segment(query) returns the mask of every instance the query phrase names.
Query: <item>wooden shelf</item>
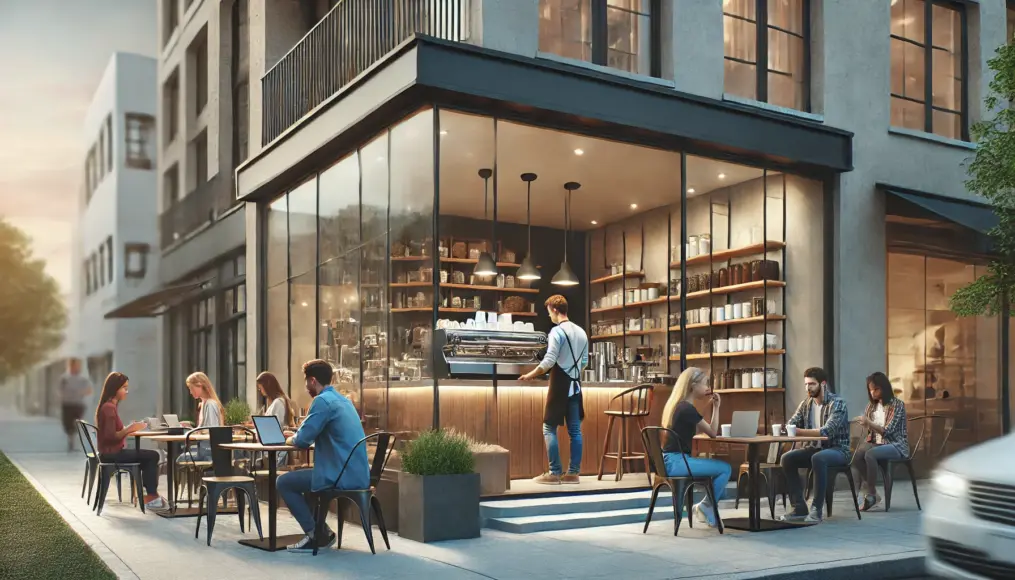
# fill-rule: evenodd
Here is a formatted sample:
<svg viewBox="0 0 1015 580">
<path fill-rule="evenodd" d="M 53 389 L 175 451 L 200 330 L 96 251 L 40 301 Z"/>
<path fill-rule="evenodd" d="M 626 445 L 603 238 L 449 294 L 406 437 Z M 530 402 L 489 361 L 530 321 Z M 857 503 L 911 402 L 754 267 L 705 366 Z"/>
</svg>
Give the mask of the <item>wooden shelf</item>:
<svg viewBox="0 0 1015 580">
<path fill-rule="evenodd" d="M 756 316 L 758 317 L 743 318 L 734 320 L 688 324 L 686 327 L 689 330 L 702 328 L 727 326 L 743 324 L 758 323 L 763 323 L 766 317 Z M 767 315 L 767 321 L 774 322 L 786 320 L 786 315 Z M 681 331 L 681 325 L 669 327 L 669 331 Z"/>
<path fill-rule="evenodd" d="M 615 333 L 591 336 L 591 340 L 603 340 L 616 338 L 620 338 L 624 336 L 642 336 L 667 332 L 665 329 L 650 329 L 652 330 L 629 331 L 625 333 Z"/>
<path fill-rule="evenodd" d="M 636 302 L 628 303 L 625 305 L 613 306 L 595 309 L 590 310 L 591 313 L 597 313 L 623 310 L 627 308 L 633 309 L 651 306 L 664 303 L 671 298 L 664 296 L 656 299 Z"/>
<path fill-rule="evenodd" d="M 475 313 L 479 310 L 468 308 L 442 308 L 438 309 L 440 313 L 455 314 L 470 314 Z M 393 308 L 389 311 L 393 313 L 426 312 L 432 312 L 432 307 L 412 307 L 410 308 Z M 501 314 L 511 314 L 512 316 L 529 317 L 535 317 L 538 313 L 528 312 L 502 312 Z"/>
<path fill-rule="evenodd" d="M 784 388 L 770 387 L 766 389 L 758 388 L 721 389 L 714 390 L 711 392 L 722 394 L 735 394 L 754 393 L 759 394 L 766 393 L 783 393 L 787 390 Z"/>
<path fill-rule="evenodd" d="M 629 278 L 642 278 L 646 275 L 641 271 L 631 271 L 618 274 L 609 275 L 591 280 L 590 280 L 589 284 L 606 283 Z"/>
<path fill-rule="evenodd" d="M 515 316 L 526 317 L 535 317 L 539 315 L 534 312 L 503 312 L 499 314 L 511 314 L 514 318 Z"/>
<path fill-rule="evenodd" d="M 786 353 L 785 349 L 772 349 L 765 351 L 745 351 L 730 353 L 704 353 L 686 354 L 686 360 L 700 360 L 712 358 L 724 358 L 745 357 L 773 355 L 778 356 Z M 674 357 L 670 356 L 670 361 L 680 361 L 680 356 Z"/>
<path fill-rule="evenodd" d="M 475 313 L 479 311 L 477 309 L 469 308 L 457 308 L 443 307 L 438 309 L 440 313 Z"/>
<path fill-rule="evenodd" d="M 538 294 L 540 289 L 530 288 L 510 288 L 493 286 L 481 285 L 458 284 L 448 283 L 443 283 L 439 285 L 442 288 L 447 288 L 469 290 L 475 290 L 509 292 L 526 293 Z"/>
<path fill-rule="evenodd" d="M 390 283 L 388 287 L 397 288 L 422 287 L 432 287 L 434 283 L 430 282 L 409 282 L 399 283 Z"/>
<path fill-rule="evenodd" d="M 751 256 L 765 253 L 771 251 L 778 251 L 784 249 L 786 245 L 785 242 L 770 240 L 768 242 L 750 245 L 739 248 L 719 251 L 708 254 L 696 256 L 687 260 L 685 265 L 689 266 L 727 261 L 733 258 Z M 678 260 L 670 264 L 670 268 L 680 268 L 681 262 Z"/>
<path fill-rule="evenodd" d="M 442 257 L 440 261 L 443 263 L 474 264 L 478 264 L 478 259 L 458 258 L 454 258 Z M 496 262 L 498 267 L 516 268 L 520 267 L 521 263 L 501 262 Z M 541 268 L 538 265 L 537 268 Z"/>
<path fill-rule="evenodd" d="M 419 312 L 432 312 L 433 308 L 431 307 L 409 307 L 405 308 L 391 308 L 389 312 L 396 313 Z"/>
<path fill-rule="evenodd" d="M 429 256 L 401 256 L 395 257 L 391 257 L 391 261 L 396 262 L 402 262 L 425 261 L 429 261 L 433 259 Z"/>
<path fill-rule="evenodd" d="M 718 288 L 687 293 L 687 299 L 694 299 L 716 295 L 722 295 L 752 290 L 763 289 L 766 287 L 773 288 L 785 288 L 786 282 L 775 280 L 762 280 L 734 285 L 730 285 Z M 669 298 L 672 300 L 679 300 L 679 295 Z"/>
</svg>

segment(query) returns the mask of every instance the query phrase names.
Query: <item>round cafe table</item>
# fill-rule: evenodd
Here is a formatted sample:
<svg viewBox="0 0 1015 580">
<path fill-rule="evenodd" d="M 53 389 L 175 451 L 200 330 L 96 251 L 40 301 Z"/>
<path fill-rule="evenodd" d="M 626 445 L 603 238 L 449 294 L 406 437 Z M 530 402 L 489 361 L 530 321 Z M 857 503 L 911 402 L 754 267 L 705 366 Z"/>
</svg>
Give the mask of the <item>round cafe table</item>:
<svg viewBox="0 0 1015 580">
<path fill-rule="evenodd" d="M 223 444 L 221 448 L 239 451 L 262 452 L 267 455 L 268 471 L 268 536 L 263 539 L 244 539 L 239 541 L 240 544 L 251 547 L 271 552 L 282 550 L 289 544 L 296 543 L 302 538 L 303 534 L 290 535 L 277 537 L 277 512 L 278 506 L 276 486 L 277 474 L 276 460 L 278 452 L 304 450 L 295 446 L 287 445 L 264 445 L 258 442 L 251 443 L 241 443 Z"/>
<path fill-rule="evenodd" d="M 760 485 L 760 450 L 763 445 L 769 445 L 773 443 L 786 443 L 817 442 L 826 441 L 828 437 L 782 436 L 758 435 L 751 437 L 726 437 L 718 436 L 712 439 L 706 435 L 700 434 L 695 436 L 694 440 L 700 443 L 719 444 L 731 444 L 746 445 L 748 450 L 747 456 L 749 481 L 748 486 L 748 506 L 749 514 L 748 518 L 735 518 L 723 519 L 723 524 L 727 528 L 751 532 L 759 532 L 807 526 L 803 524 L 764 519 L 761 518 Z"/>
</svg>

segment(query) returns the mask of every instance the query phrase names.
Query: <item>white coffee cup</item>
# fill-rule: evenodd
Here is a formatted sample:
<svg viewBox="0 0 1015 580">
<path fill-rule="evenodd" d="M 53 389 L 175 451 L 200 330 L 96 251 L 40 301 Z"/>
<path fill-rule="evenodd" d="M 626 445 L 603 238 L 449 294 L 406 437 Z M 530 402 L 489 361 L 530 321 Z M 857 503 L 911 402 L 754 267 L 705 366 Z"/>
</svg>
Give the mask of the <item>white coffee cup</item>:
<svg viewBox="0 0 1015 580">
<path fill-rule="evenodd" d="M 794 437 L 797 435 L 797 426 L 793 425 L 786 425 L 787 436 Z"/>
<path fill-rule="evenodd" d="M 772 435 L 777 437 L 781 435 L 782 433 L 782 427 L 784 427 L 780 424 L 773 424 L 772 426 L 771 424 Z"/>
<path fill-rule="evenodd" d="M 721 436 L 724 437 L 729 437 L 731 436 L 731 432 L 732 426 L 731 424 L 722 424 L 721 427 Z"/>
<path fill-rule="evenodd" d="M 151 417 L 146 420 L 148 428 L 151 430 L 157 430 L 161 425 L 161 421 L 156 417 Z"/>
</svg>

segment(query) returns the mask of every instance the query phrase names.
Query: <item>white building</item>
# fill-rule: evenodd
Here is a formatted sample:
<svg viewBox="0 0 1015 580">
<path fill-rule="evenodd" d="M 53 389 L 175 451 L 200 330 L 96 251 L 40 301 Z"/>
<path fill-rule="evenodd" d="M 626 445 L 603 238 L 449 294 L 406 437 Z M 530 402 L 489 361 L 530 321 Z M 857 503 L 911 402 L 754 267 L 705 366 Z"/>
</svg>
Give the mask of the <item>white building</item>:
<svg viewBox="0 0 1015 580">
<path fill-rule="evenodd" d="M 157 242 L 156 175 L 156 143 L 157 63 L 155 59 L 134 54 L 113 53 L 96 90 L 87 114 L 83 131 L 87 151 L 84 167 L 84 184 L 74 248 L 78 273 L 74 278 L 74 295 L 69 309 L 77 310 L 75 332 L 68 344 L 68 353 L 84 359 L 97 391 L 108 372 L 116 369 L 131 378 L 131 395 L 121 413 L 126 417 L 152 416 L 156 411 L 159 399 L 155 370 L 158 365 L 157 320 L 150 318 L 106 318 L 112 311 L 150 292 L 157 282 L 158 252 L 151 252 Z"/>
</svg>

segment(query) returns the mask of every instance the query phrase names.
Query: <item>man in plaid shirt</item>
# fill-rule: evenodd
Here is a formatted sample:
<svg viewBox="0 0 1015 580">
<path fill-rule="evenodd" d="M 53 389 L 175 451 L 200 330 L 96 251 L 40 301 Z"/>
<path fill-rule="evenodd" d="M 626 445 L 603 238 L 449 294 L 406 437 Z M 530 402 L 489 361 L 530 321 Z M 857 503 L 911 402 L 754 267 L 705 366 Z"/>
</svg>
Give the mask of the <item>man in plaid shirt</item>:
<svg viewBox="0 0 1015 580">
<path fill-rule="evenodd" d="M 827 374 L 822 368 L 814 367 L 804 371 L 804 381 L 808 396 L 799 406 L 787 424 L 797 426 L 797 435 L 811 437 L 827 437 L 827 441 L 809 442 L 803 447 L 786 452 L 782 457 L 781 464 L 786 476 L 787 486 L 793 507 L 792 511 L 779 518 L 785 521 L 802 521 L 806 523 L 820 523 L 822 518 L 822 507 L 826 491 L 828 466 L 847 466 L 849 462 L 850 428 L 846 402 L 830 390 L 827 383 Z M 811 506 L 809 512 L 803 494 L 803 487 L 799 469 L 812 468 L 814 483 Z"/>
</svg>

